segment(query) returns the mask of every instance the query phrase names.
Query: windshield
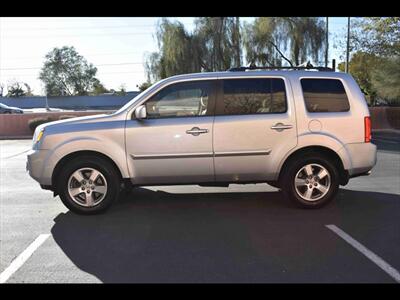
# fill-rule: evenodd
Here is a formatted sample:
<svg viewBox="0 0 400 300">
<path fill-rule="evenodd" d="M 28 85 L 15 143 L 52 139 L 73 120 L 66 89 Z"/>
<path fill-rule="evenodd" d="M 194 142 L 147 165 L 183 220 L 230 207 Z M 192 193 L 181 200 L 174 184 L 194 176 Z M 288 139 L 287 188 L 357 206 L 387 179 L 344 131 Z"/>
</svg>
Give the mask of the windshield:
<svg viewBox="0 0 400 300">
<path fill-rule="evenodd" d="M 139 98 L 140 98 L 143 93 L 142 91 L 141 93 L 140 93 L 131 100 L 128 102 L 118 110 L 115 112 L 116 114 L 121 112 L 128 108 L 130 106 Z"/>
<path fill-rule="evenodd" d="M 138 94 L 138 95 L 128 102 L 118 110 L 115 113 L 117 114 L 127 109 L 131 106 L 138 100 L 143 96 L 148 93 L 149 93 L 160 84 L 163 80 L 160 81 L 155 83 L 148 88 L 144 91 Z"/>
<path fill-rule="evenodd" d="M 3 108 L 10 108 L 8 106 L 1 103 L 0 102 L 0 107 Z"/>
</svg>

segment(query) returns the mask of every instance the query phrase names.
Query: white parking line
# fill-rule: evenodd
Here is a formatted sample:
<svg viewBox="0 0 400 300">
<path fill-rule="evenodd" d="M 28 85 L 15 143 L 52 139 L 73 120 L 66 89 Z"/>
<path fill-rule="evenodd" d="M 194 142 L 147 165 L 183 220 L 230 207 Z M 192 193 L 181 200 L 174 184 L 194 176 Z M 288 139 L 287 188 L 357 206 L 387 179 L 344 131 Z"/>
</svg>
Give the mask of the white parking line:
<svg viewBox="0 0 400 300">
<path fill-rule="evenodd" d="M 14 154 L 3 158 L 6 159 L 11 158 L 17 156 L 18 156 L 27 152 L 31 150 L 29 149 L 28 149 L 24 151 L 16 154 Z"/>
<path fill-rule="evenodd" d="M 6 268 L 0 275 L 0 284 L 5 282 L 24 264 L 33 253 L 50 235 L 51 234 L 40 234 L 19 256 L 13 260 L 9 267 Z"/>
<path fill-rule="evenodd" d="M 382 269 L 384 271 L 392 277 L 396 282 L 400 283 L 400 273 L 381 258 L 354 239 L 349 235 L 345 232 L 336 226 L 334 225 L 324 225 L 328 228 L 334 232 L 351 245 L 363 254 Z"/>
</svg>

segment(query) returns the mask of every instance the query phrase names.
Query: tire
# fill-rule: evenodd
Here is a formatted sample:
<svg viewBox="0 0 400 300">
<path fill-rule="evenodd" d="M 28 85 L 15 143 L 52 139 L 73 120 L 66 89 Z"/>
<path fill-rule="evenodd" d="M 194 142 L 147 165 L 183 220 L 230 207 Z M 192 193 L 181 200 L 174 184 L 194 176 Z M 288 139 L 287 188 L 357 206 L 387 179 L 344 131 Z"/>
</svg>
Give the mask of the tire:
<svg viewBox="0 0 400 300">
<path fill-rule="evenodd" d="M 284 187 L 283 191 L 285 196 L 288 198 L 298 206 L 304 208 L 319 208 L 327 204 L 334 199 L 338 191 L 339 185 L 339 173 L 334 163 L 324 156 L 319 154 L 310 153 L 291 160 L 286 166 L 281 178 L 281 186 Z M 322 174 L 317 178 L 315 178 L 318 173 Z M 313 178 L 309 178 L 312 173 Z M 295 185 L 295 178 L 297 183 Z"/>
<path fill-rule="evenodd" d="M 102 158 L 88 155 L 76 157 L 65 165 L 58 175 L 57 188 L 58 193 L 64 205 L 73 212 L 86 215 L 103 213 L 110 207 L 114 200 L 118 198 L 120 189 L 120 177 L 117 170 L 110 162 Z M 95 178 L 97 181 L 90 181 L 91 177 Z M 95 171 L 99 172 L 98 175 Z M 71 196 L 75 193 L 74 197 Z"/>
</svg>

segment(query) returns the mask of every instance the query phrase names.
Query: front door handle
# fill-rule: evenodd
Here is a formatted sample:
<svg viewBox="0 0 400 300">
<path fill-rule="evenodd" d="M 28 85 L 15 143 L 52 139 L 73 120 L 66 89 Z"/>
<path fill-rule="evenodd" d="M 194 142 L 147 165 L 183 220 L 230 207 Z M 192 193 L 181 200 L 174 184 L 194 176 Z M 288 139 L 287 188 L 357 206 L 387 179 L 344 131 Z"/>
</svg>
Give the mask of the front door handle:
<svg viewBox="0 0 400 300">
<path fill-rule="evenodd" d="M 187 134 L 190 134 L 194 136 L 197 136 L 201 134 L 208 133 L 208 129 L 201 129 L 197 127 L 193 127 L 192 129 L 186 131 Z"/>
<path fill-rule="evenodd" d="M 290 125 L 286 125 L 282 123 L 278 123 L 276 124 L 272 126 L 271 125 L 271 129 L 276 130 L 279 132 L 284 130 L 286 129 L 290 129 L 294 126 Z"/>
</svg>

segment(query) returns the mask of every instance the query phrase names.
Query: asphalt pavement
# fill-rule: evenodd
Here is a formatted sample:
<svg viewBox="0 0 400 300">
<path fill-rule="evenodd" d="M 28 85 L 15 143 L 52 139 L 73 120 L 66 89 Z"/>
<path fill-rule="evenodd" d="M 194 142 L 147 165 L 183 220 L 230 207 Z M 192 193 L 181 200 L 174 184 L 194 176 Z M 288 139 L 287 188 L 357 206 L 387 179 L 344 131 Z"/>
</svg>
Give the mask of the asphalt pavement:
<svg viewBox="0 0 400 300">
<path fill-rule="evenodd" d="M 348 185 L 341 188 L 335 201 L 323 208 L 316 210 L 299 209 L 283 198 L 280 191 L 265 184 L 232 185 L 228 188 L 189 186 L 177 186 L 137 188 L 117 202 L 106 214 L 94 216 L 82 216 L 69 212 L 50 191 L 41 190 L 38 184 L 25 172 L 26 154 L 32 144 L 30 140 L 0 140 L 0 275 L 8 283 L 41 283 L 116 282 L 156 282 L 223 283 L 227 282 L 258 283 L 396 283 L 396 274 L 400 269 L 400 134 L 383 132 L 374 135 L 374 141 L 378 146 L 378 161 L 371 175 L 352 179 Z M 326 225 L 334 225 L 387 264 L 379 266 L 379 261 L 330 229 Z M 43 237 L 39 244 L 37 237 Z"/>
</svg>

